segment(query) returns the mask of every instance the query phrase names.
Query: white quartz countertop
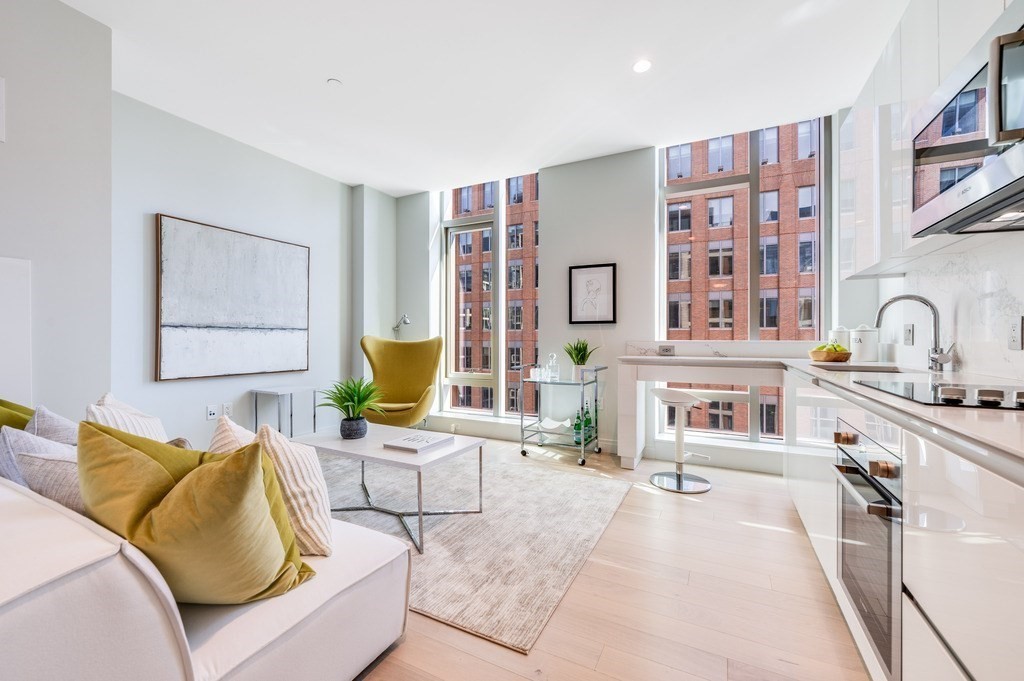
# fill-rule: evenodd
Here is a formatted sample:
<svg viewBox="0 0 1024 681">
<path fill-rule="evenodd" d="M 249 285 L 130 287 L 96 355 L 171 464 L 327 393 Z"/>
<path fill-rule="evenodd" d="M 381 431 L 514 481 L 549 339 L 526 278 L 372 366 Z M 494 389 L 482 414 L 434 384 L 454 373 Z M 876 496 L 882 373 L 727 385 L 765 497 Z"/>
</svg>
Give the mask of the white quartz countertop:
<svg viewBox="0 0 1024 681">
<path fill-rule="evenodd" d="M 832 387 L 838 389 L 863 408 L 890 420 L 901 426 L 960 452 L 966 447 L 976 450 L 973 460 L 984 457 L 986 448 L 992 454 L 1008 455 L 1020 462 L 1024 461 L 1024 411 L 925 405 L 855 383 L 859 380 L 935 381 L 996 386 L 1014 383 L 997 377 L 954 372 L 935 374 L 922 370 L 902 368 L 899 373 L 872 371 L 832 371 L 812 366 L 810 359 L 767 357 L 662 356 L 628 355 L 617 358 L 620 364 L 633 365 L 749 367 L 754 368 L 782 368 L 801 372 L 824 388 Z"/>
</svg>

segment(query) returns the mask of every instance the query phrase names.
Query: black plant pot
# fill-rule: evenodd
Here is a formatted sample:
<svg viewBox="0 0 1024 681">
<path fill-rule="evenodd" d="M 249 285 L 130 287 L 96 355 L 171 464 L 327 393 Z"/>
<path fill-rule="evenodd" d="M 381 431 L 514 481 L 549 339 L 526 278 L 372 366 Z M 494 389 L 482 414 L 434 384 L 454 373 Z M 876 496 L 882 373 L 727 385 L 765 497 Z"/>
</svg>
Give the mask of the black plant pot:
<svg viewBox="0 0 1024 681">
<path fill-rule="evenodd" d="M 343 439 L 359 439 L 365 437 L 367 432 L 367 422 L 365 418 L 361 417 L 353 419 L 345 418 L 340 423 L 340 434 Z"/>
</svg>

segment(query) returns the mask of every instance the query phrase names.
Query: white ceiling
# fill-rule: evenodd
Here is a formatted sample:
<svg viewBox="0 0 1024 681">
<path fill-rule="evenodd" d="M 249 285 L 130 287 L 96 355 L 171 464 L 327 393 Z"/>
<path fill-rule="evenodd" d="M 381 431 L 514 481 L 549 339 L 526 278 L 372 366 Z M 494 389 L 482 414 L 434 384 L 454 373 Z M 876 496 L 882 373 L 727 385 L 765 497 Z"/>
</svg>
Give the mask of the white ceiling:
<svg viewBox="0 0 1024 681">
<path fill-rule="evenodd" d="M 543 167 L 653 145 L 664 145 L 828 114 L 852 103 L 906 6 L 906 0 L 521 0 L 501 3 L 483 0 L 140 0 L 64 0 L 113 29 L 113 84 L 117 91 L 348 184 L 367 184 L 396 196 L 524 173 Z M 654 62 L 648 74 L 635 75 L 630 67 L 641 56 Z M 330 76 L 343 80 L 341 89 L 326 86 Z"/>
</svg>

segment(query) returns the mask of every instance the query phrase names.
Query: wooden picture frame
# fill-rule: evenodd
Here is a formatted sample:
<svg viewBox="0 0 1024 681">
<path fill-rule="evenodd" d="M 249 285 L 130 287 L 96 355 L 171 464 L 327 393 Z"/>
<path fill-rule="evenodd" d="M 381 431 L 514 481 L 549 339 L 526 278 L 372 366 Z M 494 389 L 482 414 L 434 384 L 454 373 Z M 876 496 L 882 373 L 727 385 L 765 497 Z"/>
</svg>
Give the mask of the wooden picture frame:
<svg viewBox="0 0 1024 681">
<path fill-rule="evenodd" d="M 156 214 L 157 299 L 155 375 L 157 381 L 309 371 L 310 277 L 310 247 L 163 214 Z"/>
<path fill-rule="evenodd" d="M 616 263 L 611 263 L 575 266 L 569 266 L 569 324 L 589 324 L 616 323 L 617 300 L 616 291 Z"/>
</svg>

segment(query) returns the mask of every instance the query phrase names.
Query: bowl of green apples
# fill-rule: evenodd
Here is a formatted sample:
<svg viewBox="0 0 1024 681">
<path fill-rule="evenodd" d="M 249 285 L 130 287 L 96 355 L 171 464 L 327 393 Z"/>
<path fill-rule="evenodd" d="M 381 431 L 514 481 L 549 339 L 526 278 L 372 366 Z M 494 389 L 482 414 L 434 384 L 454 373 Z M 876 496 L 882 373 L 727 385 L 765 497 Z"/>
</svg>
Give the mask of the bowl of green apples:
<svg viewBox="0 0 1024 681">
<path fill-rule="evenodd" d="M 809 355 L 812 360 L 822 362 L 845 362 L 849 360 L 851 356 L 851 352 L 839 343 L 831 342 L 830 343 L 822 344 L 809 351 Z"/>
</svg>

